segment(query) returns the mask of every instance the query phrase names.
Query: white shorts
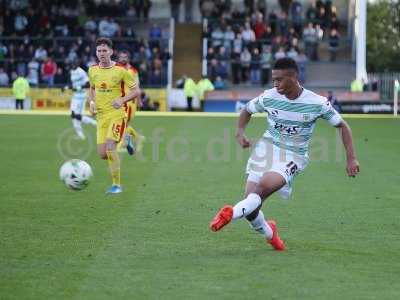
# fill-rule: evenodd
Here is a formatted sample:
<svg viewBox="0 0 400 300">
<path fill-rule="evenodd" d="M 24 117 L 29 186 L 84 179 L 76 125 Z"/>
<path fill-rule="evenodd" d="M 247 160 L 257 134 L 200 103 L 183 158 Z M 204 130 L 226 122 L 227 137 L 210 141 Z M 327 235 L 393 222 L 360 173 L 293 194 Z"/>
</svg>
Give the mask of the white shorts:
<svg viewBox="0 0 400 300">
<path fill-rule="evenodd" d="M 70 110 L 76 114 L 78 114 L 82 115 L 84 112 L 86 100 L 86 95 L 79 92 L 75 92 L 72 97 L 70 105 Z"/>
<path fill-rule="evenodd" d="M 290 197 L 292 189 L 292 183 L 295 176 L 305 169 L 308 163 L 306 158 L 291 151 L 286 150 L 273 145 L 270 141 L 265 138 L 261 138 L 256 144 L 248 161 L 246 168 L 246 173 L 248 175 L 247 181 L 258 183 L 265 172 L 275 172 L 280 174 L 286 180 L 286 185 L 279 190 L 278 192 L 282 198 L 286 199 Z"/>
</svg>

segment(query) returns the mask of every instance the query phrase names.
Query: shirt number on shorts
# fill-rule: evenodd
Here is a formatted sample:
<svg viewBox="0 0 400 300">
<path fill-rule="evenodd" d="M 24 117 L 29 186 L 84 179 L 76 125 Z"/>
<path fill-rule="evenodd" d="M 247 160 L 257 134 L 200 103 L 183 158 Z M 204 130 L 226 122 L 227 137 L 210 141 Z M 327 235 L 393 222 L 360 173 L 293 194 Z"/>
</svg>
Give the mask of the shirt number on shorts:
<svg viewBox="0 0 400 300">
<path fill-rule="evenodd" d="M 119 134 L 121 130 L 121 124 L 116 124 L 118 125 L 113 124 L 112 130 L 117 134 Z"/>
<path fill-rule="evenodd" d="M 287 167 L 286 172 L 289 175 L 293 175 L 297 172 L 298 168 L 298 166 L 292 161 L 290 162 L 285 166 Z"/>
</svg>

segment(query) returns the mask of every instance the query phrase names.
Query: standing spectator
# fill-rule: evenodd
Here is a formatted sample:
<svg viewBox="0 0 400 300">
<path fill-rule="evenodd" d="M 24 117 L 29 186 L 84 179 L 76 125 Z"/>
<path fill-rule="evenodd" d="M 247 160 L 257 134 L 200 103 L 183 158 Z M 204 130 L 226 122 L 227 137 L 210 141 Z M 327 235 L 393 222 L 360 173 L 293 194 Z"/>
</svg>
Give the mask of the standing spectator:
<svg viewBox="0 0 400 300">
<path fill-rule="evenodd" d="M 200 103 L 201 109 L 201 111 L 204 111 L 204 105 L 205 93 L 214 90 L 214 86 L 211 81 L 206 77 L 208 76 L 203 75 L 201 80 L 197 83 L 197 89 Z"/>
<path fill-rule="evenodd" d="M 56 74 L 57 70 L 57 66 L 55 62 L 53 61 L 51 57 L 48 57 L 42 65 L 41 70 L 42 80 L 49 86 L 53 86 L 54 84 L 54 78 Z"/>
<path fill-rule="evenodd" d="M 262 85 L 265 85 L 269 83 L 270 77 L 271 68 L 272 60 L 272 47 L 269 45 L 263 47 L 263 50 L 261 54 L 261 62 L 260 60 L 261 66 L 261 81 Z"/>
<path fill-rule="evenodd" d="M 303 8 L 301 3 L 297 0 L 296 0 L 292 2 L 291 10 L 292 24 L 297 34 L 299 35 L 302 33 L 303 17 Z"/>
<path fill-rule="evenodd" d="M 251 60 L 251 54 L 248 48 L 246 46 L 241 54 L 240 59 L 241 63 L 242 79 L 243 82 L 247 82 L 249 77 L 249 72 Z"/>
<path fill-rule="evenodd" d="M 27 76 L 29 84 L 33 86 L 37 86 L 39 83 L 39 73 L 40 65 L 34 56 L 28 64 L 28 76 Z"/>
<path fill-rule="evenodd" d="M 143 16 L 146 21 L 148 20 L 149 13 L 152 5 L 152 2 L 149 0 L 142 0 L 143 2 Z"/>
<path fill-rule="evenodd" d="M 244 44 L 244 46 L 251 46 L 254 41 L 255 41 L 256 37 L 254 31 L 252 30 L 249 22 L 246 22 L 245 25 L 245 27 L 242 33 L 242 37 Z"/>
<path fill-rule="evenodd" d="M 12 86 L 14 96 L 16 100 L 16 109 L 20 108 L 22 111 L 24 108 L 24 101 L 26 97 L 29 92 L 29 84 L 27 80 L 22 76 L 18 76 L 13 83 L 13 88 Z"/>
<path fill-rule="evenodd" d="M 160 40 L 162 37 L 162 30 L 160 26 L 156 23 L 153 23 L 149 31 L 149 47 L 152 48 L 156 47 L 160 47 Z"/>
<path fill-rule="evenodd" d="M 255 47 L 253 50 L 251 58 L 250 69 L 250 75 L 251 83 L 254 84 L 259 84 L 260 82 L 260 63 L 261 57 L 259 51 L 259 49 Z"/>
<path fill-rule="evenodd" d="M 195 95 L 197 91 L 197 87 L 195 82 L 194 82 L 192 78 L 185 76 L 184 91 L 185 97 L 186 95 L 187 105 L 187 111 L 193 111 L 192 103 L 194 95 Z"/>
<path fill-rule="evenodd" d="M 28 25 L 28 20 L 25 16 L 20 13 L 22 12 L 18 12 L 14 19 L 14 27 L 15 31 L 18 36 L 22 36 L 26 34 L 26 30 Z"/>
<path fill-rule="evenodd" d="M 0 86 L 8 86 L 9 84 L 9 78 L 8 74 L 4 71 L 4 68 L 0 67 Z"/>
<path fill-rule="evenodd" d="M 54 83 L 57 85 L 64 85 L 68 82 L 68 78 L 63 69 L 64 68 L 59 67 L 58 66 L 57 71 L 54 77 Z"/>
<path fill-rule="evenodd" d="M 175 21 L 177 23 L 179 22 L 180 12 L 181 0 L 170 0 L 170 5 L 171 15 L 172 17 Z"/>
<path fill-rule="evenodd" d="M 37 61 L 42 62 L 46 59 L 48 55 L 46 49 L 44 49 L 43 45 L 40 45 L 35 51 L 35 52 L 34 56 Z"/>
<path fill-rule="evenodd" d="M 211 15 L 215 12 L 216 8 L 214 1 L 210 0 L 201 0 L 199 4 L 200 4 L 200 7 L 201 13 L 204 18 L 209 18 L 213 16 Z"/>
<path fill-rule="evenodd" d="M 305 45 L 305 53 L 311 60 L 315 60 L 316 58 L 316 49 L 318 41 L 317 34 L 315 29 L 312 23 L 310 22 L 304 30 L 303 33 L 303 37 Z"/>
<path fill-rule="evenodd" d="M 307 10 L 306 14 L 307 22 L 315 23 L 317 19 L 317 10 L 315 2 L 313 2 Z"/>
<path fill-rule="evenodd" d="M 290 6 L 291 6 L 292 2 L 292 0 L 279 0 L 279 4 L 281 8 L 281 9 L 284 13 L 288 14 Z"/>
<path fill-rule="evenodd" d="M 242 37 L 240 33 L 238 33 L 237 32 L 236 37 L 233 41 L 233 53 L 241 55 L 239 54 L 242 52 L 243 46 L 243 42 Z"/>
<path fill-rule="evenodd" d="M 296 61 L 298 66 L 299 72 L 299 79 L 300 83 L 304 84 L 306 80 L 306 65 L 308 60 L 307 57 L 302 50 L 299 50 L 299 54 Z"/>
<path fill-rule="evenodd" d="M 226 49 L 228 53 L 231 53 L 232 45 L 235 38 L 235 33 L 232 29 L 232 27 L 228 25 L 223 33 L 223 37 L 224 41 L 223 45 Z"/>
<path fill-rule="evenodd" d="M 263 19 L 263 15 L 259 12 L 257 13 L 256 14 L 256 19 L 255 23 L 253 27 L 255 35 L 255 37 L 257 40 L 262 39 L 267 31 L 266 26 L 266 25 Z"/>
<path fill-rule="evenodd" d="M 284 47 L 280 46 L 277 52 L 276 52 L 274 56 L 275 60 L 276 60 L 286 57 L 286 55 Z"/>
<path fill-rule="evenodd" d="M 120 29 L 119 25 L 113 20 L 109 17 L 104 17 L 100 22 L 98 27 L 99 33 L 100 36 L 107 37 L 112 37 L 116 36 Z"/>
<path fill-rule="evenodd" d="M 288 32 L 289 25 L 288 16 L 286 12 L 283 11 L 279 14 L 278 19 L 278 23 L 279 31 L 282 36 L 286 36 Z"/>
<path fill-rule="evenodd" d="M 241 71 L 241 66 L 240 53 L 233 52 L 231 58 L 231 64 L 232 76 L 232 80 L 233 84 L 237 84 L 240 83 Z"/>
<path fill-rule="evenodd" d="M 336 29 L 332 29 L 330 32 L 329 37 L 329 43 L 330 61 L 332 62 L 336 61 L 337 52 L 339 47 L 340 37 Z"/>
<path fill-rule="evenodd" d="M 218 47 L 222 45 L 223 44 L 224 34 L 219 25 L 215 27 L 211 34 L 212 42 L 212 46 L 214 47 Z"/>
<path fill-rule="evenodd" d="M 0 41 L 0 65 L 3 62 L 8 52 L 8 50 L 6 46 L 1 42 L 3 41 Z"/>
</svg>

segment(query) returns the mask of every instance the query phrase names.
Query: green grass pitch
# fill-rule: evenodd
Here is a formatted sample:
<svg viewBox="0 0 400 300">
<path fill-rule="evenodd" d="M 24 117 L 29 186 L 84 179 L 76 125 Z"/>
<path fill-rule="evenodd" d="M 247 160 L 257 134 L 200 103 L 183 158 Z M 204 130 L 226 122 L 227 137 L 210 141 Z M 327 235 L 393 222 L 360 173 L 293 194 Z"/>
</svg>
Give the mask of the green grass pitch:
<svg viewBox="0 0 400 300">
<path fill-rule="evenodd" d="M 362 173 L 355 179 L 346 177 L 344 155 L 338 146 L 335 130 L 323 121 L 318 122 L 312 145 L 311 162 L 303 174 L 295 179 L 292 200 L 284 201 L 275 196 L 269 199 L 263 209 L 266 216 L 277 220 L 281 237 L 285 240 L 288 250 L 282 253 L 273 251 L 258 234 L 252 232 L 245 221 L 234 222 L 217 234 L 208 230 L 209 221 L 223 204 L 241 201 L 244 183 L 244 168 L 249 152 L 238 149 L 233 138 L 237 118 L 181 117 L 136 117 L 135 126 L 148 137 L 143 155 L 133 158 L 123 155 L 122 178 L 124 194 L 108 197 L 104 193 L 110 182 L 105 162 L 96 157 L 94 128 L 84 127 L 90 139 L 84 142 L 73 139 L 70 119 L 65 116 L 10 116 L 0 115 L 0 134 L 0 299 L 400 299 L 400 155 L 400 119 L 350 119 Z M 66 157 L 82 158 L 90 163 L 95 175 L 88 188 L 80 192 L 68 190 L 58 179 L 59 168 Z M 248 128 L 248 135 L 255 139 L 261 135 L 265 126 L 264 118 L 255 118 Z"/>
</svg>

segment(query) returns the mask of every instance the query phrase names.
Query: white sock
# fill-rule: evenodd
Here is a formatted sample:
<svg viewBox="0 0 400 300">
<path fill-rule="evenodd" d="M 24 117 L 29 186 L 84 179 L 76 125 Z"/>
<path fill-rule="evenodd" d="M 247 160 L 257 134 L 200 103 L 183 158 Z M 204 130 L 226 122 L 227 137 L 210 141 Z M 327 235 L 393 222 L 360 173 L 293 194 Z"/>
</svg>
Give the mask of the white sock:
<svg viewBox="0 0 400 300">
<path fill-rule="evenodd" d="M 95 126 L 97 125 L 96 119 L 95 121 L 93 118 L 86 116 L 82 116 L 82 122 L 85 124 L 89 124 Z"/>
<path fill-rule="evenodd" d="M 254 193 L 251 193 L 243 200 L 237 203 L 233 208 L 233 217 L 231 217 L 235 220 L 240 218 L 245 217 L 254 211 L 257 207 L 261 205 L 261 199 L 259 195 Z"/>
<path fill-rule="evenodd" d="M 252 228 L 256 231 L 264 235 L 266 239 L 270 240 L 271 238 L 272 240 L 273 232 L 271 228 L 267 223 L 264 216 L 263 212 L 260 209 L 259 212 L 256 218 L 249 222 Z"/>
<path fill-rule="evenodd" d="M 72 119 L 73 126 L 75 130 L 77 135 L 82 139 L 85 139 L 85 136 L 82 129 L 81 123 L 82 122 L 76 119 Z"/>
</svg>

